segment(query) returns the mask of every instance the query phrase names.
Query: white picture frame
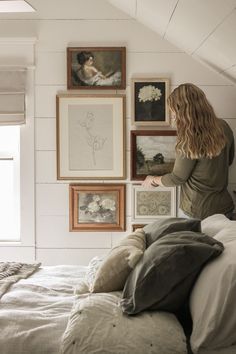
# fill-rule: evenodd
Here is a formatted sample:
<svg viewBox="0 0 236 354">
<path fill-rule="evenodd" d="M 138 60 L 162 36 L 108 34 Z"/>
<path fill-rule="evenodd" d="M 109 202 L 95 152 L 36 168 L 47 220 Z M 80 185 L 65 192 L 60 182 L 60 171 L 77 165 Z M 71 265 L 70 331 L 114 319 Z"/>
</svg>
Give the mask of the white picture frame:
<svg viewBox="0 0 236 354">
<path fill-rule="evenodd" d="M 88 95 L 58 94 L 56 98 L 57 102 L 57 112 L 56 116 L 57 132 L 57 180 L 74 180 L 125 179 L 125 168 L 125 95 L 100 95 L 92 94 Z"/>
<path fill-rule="evenodd" d="M 132 221 L 139 223 L 149 223 L 159 218 L 163 218 L 176 217 L 177 213 L 176 194 L 176 187 L 166 187 L 162 186 L 156 187 L 144 187 L 140 185 L 133 185 L 133 196 Z"/>
</svg>

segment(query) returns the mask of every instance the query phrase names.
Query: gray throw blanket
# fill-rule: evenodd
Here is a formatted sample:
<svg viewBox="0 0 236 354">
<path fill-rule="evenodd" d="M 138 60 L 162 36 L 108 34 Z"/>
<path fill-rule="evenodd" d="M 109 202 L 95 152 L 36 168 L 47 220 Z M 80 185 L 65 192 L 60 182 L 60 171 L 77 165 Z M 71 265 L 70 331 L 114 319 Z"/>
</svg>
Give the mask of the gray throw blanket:
<svg viewBox="0 0 236 354">
<path fill-rule="evenodd" d="M 11 262 L 0 262 L 0 298 L 1 298 L 11 285 L 21 279 L 27 278 L 30 275 L 36 270 L 38 269 L 41 264 L 42 263 L 27 264 L 23 263 Z"/>
</svg>

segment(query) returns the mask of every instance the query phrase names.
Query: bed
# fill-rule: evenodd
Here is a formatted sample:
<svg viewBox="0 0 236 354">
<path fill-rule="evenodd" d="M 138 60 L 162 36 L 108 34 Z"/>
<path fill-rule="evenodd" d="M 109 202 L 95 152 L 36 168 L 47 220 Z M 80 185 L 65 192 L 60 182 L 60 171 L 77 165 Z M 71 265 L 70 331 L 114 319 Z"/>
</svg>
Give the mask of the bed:
<svg viewBox="0 0 236 354">
<path fill-rule="evenodd" d="M 124 291 L 90 292 L 90 282 L 101 268 L 103 260 L 99 259 L 87 266 L 38 266 L 33 273 L 26 278 L 18 280 L 7 289 L 0 299 L 0 354 L 94 354 L 137 354 L 149 353 L 162 354 L 184 354 L 191 353 L 185 333 L 175 314 L 164 310 L 145 309 L 132 316 L 124 312 L 121 305 Z M 193 324 L 193 331 L 189 338 L 193 353 L 202 354 L 236 354 L 236 327 L 233 302 L 235 298 L 236 285 L 232 282 L 235 262 L 231 256 L 230 271 L 225 265 L 227 260 L 230 256 L 227 252 L 233 253 L 236 237 L 236 222 L 232 222 L 219 215 L 215 215 L 202 222 L 201 226 L 205 233 L 223 243 L 226 250 L 220 256 L 211 261 L 203 268 L 194 285 L 189 300 Z M 214 286 L 209 288 L 209 275 Z M 230 327 L 227 323 L 226 329 L 220 326 L 230 321 Z M 219 287 L 219 281 L 223 282 L 224 287 Z M 201 294 L 205 294 L 205 304 Z M 227 317 L 230 307 L 231 317 Z M 223 271 L 219 277 L 219 269 Z M 215 307 L 220 305 L 220 311 Z M 220 304 L 223 297 L 224 303 Z M 215 322 L 213 327 L 212 317 Z M 227 300 L 224 293 L 227 292 Z M 116 258 L 118 250 L 116 247 Z"/>
</svg>

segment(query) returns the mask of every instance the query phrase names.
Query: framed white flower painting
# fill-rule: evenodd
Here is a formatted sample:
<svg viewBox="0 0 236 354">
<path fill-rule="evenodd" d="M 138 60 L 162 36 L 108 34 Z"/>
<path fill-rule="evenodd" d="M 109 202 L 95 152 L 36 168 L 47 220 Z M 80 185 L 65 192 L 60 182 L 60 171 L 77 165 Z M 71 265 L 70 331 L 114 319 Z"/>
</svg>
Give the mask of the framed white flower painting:
<svg viewBox="0 0 236 354">
<path fill-rule="evenodd" d="M 56 117 L 57 131 L 57 179 L 62 180 L 121 179 L 125 179 L 125 96 L 112 94 L 106 95 L 98 95 L 94 94 L 86 95 L 62 94 L 57 94 L 57 113 Z"/>
<path fill-rule="evenodd" d="M 158 126 L 170 126 L 169 113 L 167 107 L 167 98 L 169 94 L 169 79 L 153 78 L 139 78 L 132 78 L 132 118 L 133 124 L 137 125 Z"/>
<path fill-rule="evenodd" d="M 148 222 L 153 221 L 158 218 L 167 218 L 176 216 L 176 187 L 153 187 L 147 188 L 140 185 L 133 185 L 133 221 L 138 222 Z"/>
<path fill-rule="evenodd" d="M 69 214 L 70 216 L 70 231 L 125 231 L 125 184 L 106 184 L 102 183 L 100 184 L 69 184 L 70 204 Z"/>
</svg>

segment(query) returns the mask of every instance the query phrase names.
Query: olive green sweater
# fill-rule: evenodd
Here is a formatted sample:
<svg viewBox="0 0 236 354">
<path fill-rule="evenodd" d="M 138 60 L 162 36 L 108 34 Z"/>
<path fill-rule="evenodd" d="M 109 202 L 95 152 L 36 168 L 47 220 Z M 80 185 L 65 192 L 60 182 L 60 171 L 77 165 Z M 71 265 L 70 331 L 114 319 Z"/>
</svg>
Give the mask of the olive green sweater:
<svg viewBox="0 0 236 354">
<path fill-rule="evenodd" d="M 191 159 L 183 157 L 177 154 L 174 166 L 172 173 L 162 176 L 161 181 L 164 186 L 181 186 L 180 195 L 180 208 L 189 216 L 202 219 L 214 214 L 219 213 L 225 214 L 233 210 L 234 206 L 232 198 L 227 190 L 228 180 L 228 166 L 232 164 L 234 157 L 234 138 L 232 130 L 224 120 L 219 119 L 223 126 L 227 141 L 226 145 L 219 156 L 213 158 Z"/>
</svg>

